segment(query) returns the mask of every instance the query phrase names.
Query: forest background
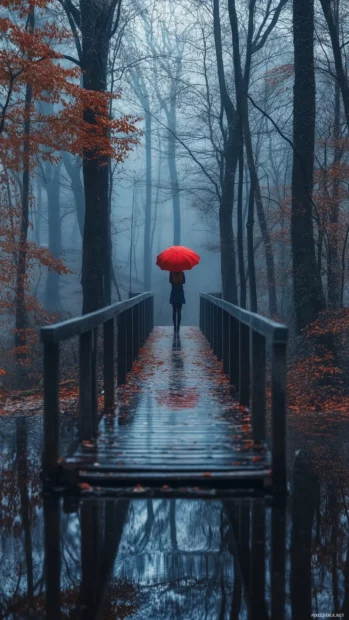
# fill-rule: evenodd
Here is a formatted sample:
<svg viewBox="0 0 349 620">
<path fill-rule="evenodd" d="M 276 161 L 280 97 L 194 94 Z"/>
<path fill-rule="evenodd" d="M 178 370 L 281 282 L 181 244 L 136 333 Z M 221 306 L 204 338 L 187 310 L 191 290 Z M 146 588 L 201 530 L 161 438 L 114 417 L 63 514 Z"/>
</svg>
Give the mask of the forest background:
<svg viewBox="0 0 349 620">
<path fill-rule="evenodd" d="M 41 365 L 37 326 L 95 309 L 147 289 L 156 293 L 155 323 L 169 324 L 168 281 L 155 266 L 156 255 L 170 244 L 190 245 L 202 255 L 201 265 L 187 277 L 186 324 L 197 324 L 199 291 L 221 292 L 226 300 L 290 324 L 289 403 L 295 409 L 348 409 L 348 238 L 349 234 L 348 165 L 349 96 L 348 65 L 349 11 L 344 0 L 155 0 L 145 3 L 116 0 L 45 1 L 0 0 L 0 306 L 1 318 L 0 363 L 3 397 L 11 390 L 39 385 Z"/>
</svg>

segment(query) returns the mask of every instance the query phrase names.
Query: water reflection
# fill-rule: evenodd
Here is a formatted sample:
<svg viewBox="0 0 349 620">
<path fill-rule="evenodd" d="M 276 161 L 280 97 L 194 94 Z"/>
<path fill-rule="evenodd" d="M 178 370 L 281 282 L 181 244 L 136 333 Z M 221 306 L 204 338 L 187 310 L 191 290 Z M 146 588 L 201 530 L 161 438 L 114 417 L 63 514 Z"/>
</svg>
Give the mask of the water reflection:
<svg viewBox="0 0 349 620">
<path fill-rule="evenodd" d="M 290 493 L 287 502 L 277 498 L 191 499 L 148 498 L 122 499 L 93 496 L 87 493 L 85 499 L 49 497 L 41 498 L 39 473 L 41 436 L 40 423 L 24 418 L 1 421 L 0 546 L 0 619 L 47 618 L 51 620 L 63 618 L 97 619 L 128 618 L 135 620 L 155 618 L 192 620 L 309 619 L 312 613 L 337 613 L 349 618 L 349 511 L 346 475 L 335 476 L 321 470 L 316 452 L 304 441 L 291 464 Z"/>
</svg>

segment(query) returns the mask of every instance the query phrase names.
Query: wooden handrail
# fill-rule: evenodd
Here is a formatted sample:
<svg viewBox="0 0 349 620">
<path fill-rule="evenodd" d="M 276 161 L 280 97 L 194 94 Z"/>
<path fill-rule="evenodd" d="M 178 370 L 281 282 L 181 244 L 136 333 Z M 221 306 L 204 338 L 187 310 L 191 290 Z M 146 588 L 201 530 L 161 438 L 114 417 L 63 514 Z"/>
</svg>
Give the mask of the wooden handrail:
<svg viewBox="0 0 349 620">
<path fill-rule="evenodd" d="M 272 433 L 272 475 L 274 490 L 284 489 L 286 485 L 286 360 L 288 333 L 288 327 L 252 312 L 247 311 L 217 297 L 206 293 L 200 293 L 200 327 L 218 359 L 223 361 L 223 370 L 229 377 L 231 383 L 238 392 L 240 405 L 246 407 L 251 406 L 253 439 L 256 448 L 263 449 L 265 441 L 266 395 L 266 349 L 267 341 L 271 349 Z"/>
<path fill-rule="evenodd" d="M 251 312 L 219 298 L 207 293 L 201 293 L 200 296 L 202 299 L 206 299 L 229 314 L 245 325 L 252 328 L 256 332 L 273 342 L 287 343 L 288 337 L 288 328 L 287 326 L 272 320 L 259 314 Z"/>
<path fill-rule="evenodd" d="M 59 372 L 60 342 L 79 335 L 79 440 L 87 440 L 93 437 L 97 430 L 98 414 L 98 330 L 103 325 L 103 356 L 104 402 L 105 409 L 110 409 L 114 407 L 115 387 L 114 357 L 115 347 L 115 322 L 117 322 L 117 380 L 118 386 L 126 381 L 126 376 L 145 341 L 153 328 L 153 293 L 147 292 L 86 315 L 41 328 L 40 333 L 44 348 L 44 444 L 42 464 L 44 483 L 53 487 L 57 481 L 59 454 Z"/>
<path fill-rule="evenodd" d="M 40 338 L 42 343 L 49 342 L 54 343 L 65 340 L 91 330 L 99 326 L 112 318 L 116 318 L 120 314 L 147 299 L 153 297 L 153 293 L 146 292 L 126 300 L 110 305 L 95 312 L 72 318 L 62 322 L 40 328 Z"/>
</svg>

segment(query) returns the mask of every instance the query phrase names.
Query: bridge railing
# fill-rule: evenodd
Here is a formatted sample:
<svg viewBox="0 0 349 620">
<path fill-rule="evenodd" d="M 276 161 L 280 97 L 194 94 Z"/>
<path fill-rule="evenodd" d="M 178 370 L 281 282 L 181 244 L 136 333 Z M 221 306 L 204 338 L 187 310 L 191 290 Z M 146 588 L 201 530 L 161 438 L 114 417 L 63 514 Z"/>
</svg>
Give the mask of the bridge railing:
<svg viewBox="0 0 349 620">
<path fill-rule="evenodd" d="M 44 480 L 54 482 L 57 476 L 59 453 L 59 374 L 60 342 L 79 335 L 79 436 L 81 440 L 89 440 L 96 433 L 98 420 L 98 335 L 100 327 L 103 326 L 103 359 L 104 405 L 107 410 L 115 405 L 115 330 L 117 326 L 117 385 L 124 383 L 128 372 L 141 347 L 153 328 L 153 293 L 143 293 L 132 298 L 103 308 L 95 312 L 41 328 L 40 336 L 44 349 L 44 423 L 43 474 Z"/>
<path fill-rule="evenodd" d="M 209 294 L 203 293 L 200 296 L 200 327 L 218 359 L 222 360 L 224 372 L 229 376 L 231 383 L 239 393 L 239 401 L 242 406 L 251 407 L 253 441 L 256 447 L 262 448 L 265 442 L 266 412 L 266 360 L 267 342 L 271 349 L 271 438 L 273 486 L 283 488 L 286 483 L 286 358 L 288 334 L 288 327 L 255 313 L 250 312 Z"/>
</svg>

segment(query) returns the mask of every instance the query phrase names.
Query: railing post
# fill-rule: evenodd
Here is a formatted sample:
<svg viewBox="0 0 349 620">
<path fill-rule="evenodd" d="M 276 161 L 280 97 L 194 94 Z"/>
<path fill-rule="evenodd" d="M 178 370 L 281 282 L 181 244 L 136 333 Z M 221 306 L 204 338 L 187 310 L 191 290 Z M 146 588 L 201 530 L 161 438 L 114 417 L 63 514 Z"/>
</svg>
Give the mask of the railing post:
<svg viewBox="0 0 349 620">
<path fill-rule="evenodd" d="M 212 346 L 212 305 L 210 301 L 208 299 L 207 302 L 207 325 L 208 333 L 207 338 L 210 346 Z"/>
<path fill-rule="evenodd" d="M 199 319 L 199 326 L 201 331 L 203 332 L 203 300 L 200 294 L 200 302 Z"/>
<path fill-rule="evenodd" d="M 154 325 L 154 298 L 153 294 L 150 298 L 151 302 L 150 301 L 151 313 L 151 318 L 149 334 L 153 329 Z"/>
<path fill-rule="evenodd" d="M 118 386 L 124 383 L 126 379 L 127 369 L 126 339 L 127 334 L 126 333 L 126 311 L 122 311 L 118 316 L 117 335 L 117 356 L 118 362 L 117 366 L 118 370 Z"/>
<path fill-rule="evenodd" d="M 265 422 L 266 400 L 265 389 L 266 367 L 266 344 L 265 337 L 261 335 L 252 329 L 251 332 L 251 396 L 252 418 L 252 423 L 253 439 L 256 447 L 264 442 L 265 438 Z"/>
<path fill-rule="evenodd" d="M 144 323 L 145 318 L 144 317 L 144 306 L 145 302 L 144 299 L 141 303 L 141 309 L 140 307 L 141 315 L 141 321 L 140 325 L 141 329 L 140 334 L 140 346 L 142 347 L 144 344 L 144 336 L 145 332 Z"/>
<path fill-rule="evenodd" d="M 273 486 L 275 490 L 284 489 L 286 485 L 286 343 L 272 343 L 272 366 L 271 371 L 272 393 L 272 468 Z"/>
<path fill-rule="evenodd" d="M 126 311 L 127 318 L 126 321 L 126 330 L 127 334 L 126 339 L 126 355 L 127 363 L 126 367 L 128 372 L 131 370 L 133 361 L 133 344 L 132 346 L 133 338 L 133 306 Z"/>
<path fill-rule="evenodd" d="M 240 343 L 239 345 L 240 337 L 239 324 L 238 320 L 234 317 L 230 315 L 229 318 L 229 371 L 230 383 L 234 386 L 237 392 L 239 389 L 239 365 L 240 359 L 239 355 Z"/>
<path fill-rule="evenodd" d="M 115 403 L 114 392 L 114 349 L 115 327 L 114 317 L 105 322 L 103 328 L 104 332 L 103 336 L 104 354 L 104 406 L 106 409 L 113 408 Z"/>
<path fill-rule="evenodd" d="M 97 327 L 93 329 L 92 346 L 92 425 L 93 429 L 92 434 L 94 435 L 97 430 L 98 404 L 98 342 L 99 328 Z"/>
<path fill-rule="evenodd" d="M 213 352 L 217 357 L 218 345 L 218 316 L 217 307 L 214 303 L 213 306 Z"/>
<path fill-rule="evenodd" d="M 139 350 L 140 329 L 139 320 L 139 306 L 137 305 L 133 307 L 133 360 L 135 360 L 138 354 Z"/>
<path fill-rule="evenodd" d="M 44 435 L 43 458 L 42 464 L 44 481 L 53 485 L 57 483 L 59 448 L 59 343 L 52 343 L 46 342 L 44 345 Z"/>
<path fill-rule="evenodd" d="M 250 403 L 250 332 L 250 327 L 240 322 L 239 369 L 239 399 L 241 405 L 248 407 Z"/>
<path fill-rule="evenodd" d="M 221 308 L 217 306 L 217 357 L 218 361 L 222 361 L 222 349 L 223 345 L 222 341 L 223 333 L 222 335 L 223 327 L 223 312 Z"/>
<path fill-rule="evenodd" d="M 93 406 L 94 392 L 92 370 L 92 350 L 93 332 L 91 330 L 81 334 L 79 338 L 79 388 L 79 416 L 80 440 L 89 440 L 93 435 L 94 430 L 93 423 Z"/>
<path fill-rule="evenodd" d="M 227 311 L 223 311 L 223 324 L 222 345 L 223 371 L 225 374 L 229 374 L 229 349 L 230 341 L 229 328 L 230 326 L 229 315 Z"/>
</svg>

